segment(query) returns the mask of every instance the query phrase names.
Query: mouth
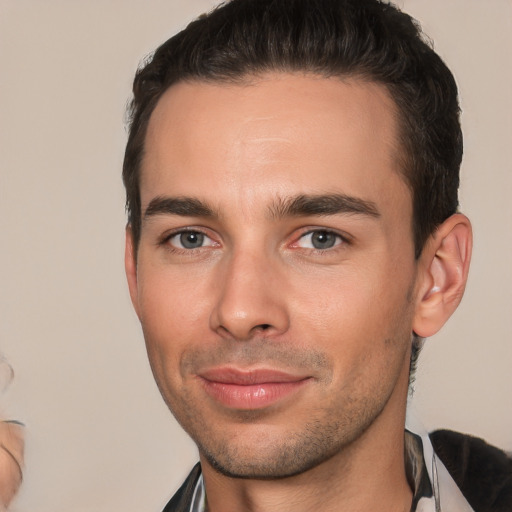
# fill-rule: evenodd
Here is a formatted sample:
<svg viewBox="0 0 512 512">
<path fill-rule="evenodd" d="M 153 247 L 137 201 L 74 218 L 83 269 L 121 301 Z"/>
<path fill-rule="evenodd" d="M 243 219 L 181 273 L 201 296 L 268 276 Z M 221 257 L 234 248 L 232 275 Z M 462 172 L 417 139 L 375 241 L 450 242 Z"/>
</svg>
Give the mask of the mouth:
<svg viewBox="0 0 512 512">
<path fill-rule="evenodd" d="M 229 367 L 208 370 L 200 373 L 199 378 L 207 394 L 215 401 L 228 408 L 242 410 L 255 410 L 264 408 L 290 397 L 312 379 L 310 376 L 296 375 L 272 369 L 261 369 L 244 371 Z"/>
</svg>

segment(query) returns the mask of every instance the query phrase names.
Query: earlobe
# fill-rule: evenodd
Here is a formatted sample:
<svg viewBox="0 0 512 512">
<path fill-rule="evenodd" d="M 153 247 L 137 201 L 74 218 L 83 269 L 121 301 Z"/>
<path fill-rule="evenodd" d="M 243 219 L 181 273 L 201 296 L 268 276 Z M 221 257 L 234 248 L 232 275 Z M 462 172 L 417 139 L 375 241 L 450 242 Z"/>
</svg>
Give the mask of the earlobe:
<svg viewBox="0 0 512 512">
<path fill-rule="evenodd" d="M 418 300 L 413 325 L 413 329 L 416 334 L 422 337 L 428 337 L 434 334 L 442 327 L 458 306 L 463 296 L 468 274 L 472 247 L 472 233 L 470 221 L 463 214 L 454 214 L 443 223 L 430 238 L 426 244 L 421 256 L 418 292 L 417 296 Z"/>
<path fill-rule="evenodd" d="M 136 256 L 133 235 L 130 225 L 127 225 L 125 235 L 125 270 L 130 294 L 131 300 L 137 315 L 139 315 L 138 308 L 138 294 L 137 271 Z"/>
</svg>

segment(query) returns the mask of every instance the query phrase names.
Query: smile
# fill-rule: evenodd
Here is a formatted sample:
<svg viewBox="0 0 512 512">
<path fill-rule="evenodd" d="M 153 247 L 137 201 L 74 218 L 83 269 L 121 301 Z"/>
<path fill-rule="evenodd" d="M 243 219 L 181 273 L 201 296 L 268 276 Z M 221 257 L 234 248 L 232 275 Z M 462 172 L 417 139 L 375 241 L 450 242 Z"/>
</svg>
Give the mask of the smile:
<svg viewBox="0 0 512 512">
<path fill-rule="evenodd" d="M 265 369 L 249 371 L 242 371 L 231 368 L 219 368 L 202 372 L 199 376 L 206 393 L 217 402 L 226 407 L 241 410 L 252 410 L 264 408 L 288 397 L 304 386 L 312 378 L 303 376 L 297 376 L 278 371 Z"/>
</svg>

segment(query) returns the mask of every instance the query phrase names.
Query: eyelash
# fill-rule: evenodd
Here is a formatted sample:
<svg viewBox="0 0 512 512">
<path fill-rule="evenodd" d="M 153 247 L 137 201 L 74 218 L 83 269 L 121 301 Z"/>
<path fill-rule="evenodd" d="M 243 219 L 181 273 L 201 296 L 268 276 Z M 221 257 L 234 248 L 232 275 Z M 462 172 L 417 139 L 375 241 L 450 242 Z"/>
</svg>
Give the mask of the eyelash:
<svg viewBox="0 0 512 512">
<path fill-rule="evenodd" d="M 352 244 L 352 240 L 349 236 L 327 228 L 316 227 L 314 228 L 309 228 L 300 235 L 292 245 L 293 248 L 300 248 L 298 245 L 300 241 L 304 239 L 306 236 L 315 234 L 316 233 L 322 233 L 336 237 L 335 244 L 331 247 L 320 249 L 312 247 L 313 248 L 304 248 L 315 254 L 325 255 L 332 252 Z"/>
<path fill-rule="evenodd" d="M 205 230 L 198 228 L 192 227 L 181 229 L 166 234 L 156 243 L 160 246 L 165 246 L 170 252 L 190 255 L 197 250 L 219 245 Z M 300 234 L 291 245 L 291 249 L 300 249 L 299 242 L 308 236 L 317 233 L 324 233 L 327 235 L 333 235 L 337 239 L 332 247 L 321 249 L 312 247 L 310 248 L 302 247 L 311 253 L 325 255 L 332 252 L 352 244 L 352 240 L 349 236 L 340 234 L 339 232 L 326 228 L 317 227 L 319 228 L 309 228 Z M 171 239 L 187 233 L 196 233 L 212 240 L 212 244 L 195 248 L 182 248 L 174 246 L 170 243 Z"/>
<path fill-rule="evenodd" d="M 190 227 L 190 228 L 179 229 L 170 233 L 165 234 L 158 242 L 158 246 L 165 246 L 169 251 L 174 252 L 187 253 L 191 253 L 197 249 L 201 249 L 206 246 L 195 248 L 182 248 L 173 246 L 170 242 L 172 239 L 181 235 L 189 233 L 199 234 L 213 241 L 214 242 L 212 245 L 216 244 L 211 236 L 209 236 L 207 232 L 199 228 Z"/>
</svg>

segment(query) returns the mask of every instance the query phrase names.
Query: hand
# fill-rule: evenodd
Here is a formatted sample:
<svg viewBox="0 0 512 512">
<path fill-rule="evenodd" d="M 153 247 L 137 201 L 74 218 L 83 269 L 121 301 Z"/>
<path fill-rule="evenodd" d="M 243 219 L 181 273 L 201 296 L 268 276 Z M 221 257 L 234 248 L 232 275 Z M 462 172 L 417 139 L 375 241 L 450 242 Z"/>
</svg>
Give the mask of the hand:
<svg viewBox="0 0 512 512">
<path fill-rule="evenodd" d="M 7 507 L 16 493 L 22 481 L 23 454 L 24 446 L 24 438 L 23 425 L 14 421 L 0 421 L 0 511 Z"/>
</svg>

